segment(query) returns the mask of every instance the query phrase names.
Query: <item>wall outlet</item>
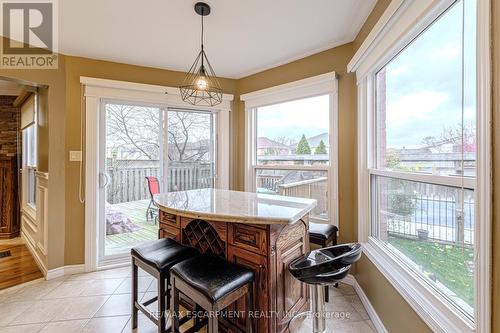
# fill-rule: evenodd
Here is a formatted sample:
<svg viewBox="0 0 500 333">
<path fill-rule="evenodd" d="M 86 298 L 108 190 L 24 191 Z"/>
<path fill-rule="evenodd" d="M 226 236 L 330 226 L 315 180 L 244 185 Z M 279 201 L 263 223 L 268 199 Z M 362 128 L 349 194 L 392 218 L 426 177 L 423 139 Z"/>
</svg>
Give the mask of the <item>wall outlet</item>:
<svg viewBox="0 0 500 333">
<path fill-rule="evenodd" d="M 82 151 L 70 151 L 69 154 L 69 161 L 82 161 Z"/>
</svg>

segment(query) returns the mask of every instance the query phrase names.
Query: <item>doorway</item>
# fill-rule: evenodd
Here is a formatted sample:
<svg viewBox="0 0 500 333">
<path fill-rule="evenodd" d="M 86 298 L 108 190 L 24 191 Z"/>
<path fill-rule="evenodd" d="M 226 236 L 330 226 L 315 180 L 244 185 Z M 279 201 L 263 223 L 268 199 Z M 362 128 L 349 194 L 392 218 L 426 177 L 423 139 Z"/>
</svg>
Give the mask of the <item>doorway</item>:
<svg viewBox="0 0 500 333">
<path fill-rule="evenodd" d="M 141 103 L 131 101 L 103 99 L 100 103 L 100 124 L 98 189 L 99 205 L 99 216 L 97 230 L 98 259 L 97 267 L 128 262 L 130 248 L 158 238 L 158 209 L 153 200 L 153 195 L 160 193 L 214 187 L 216 170 L 216 113 L 207 111 L 191 109 L 168 108 L 164 105 Z"/>
<path fill-rule="evenodd" d="M 44 277 L 40 267 L 41 258 L 36 250 L 36 245 L 33 240 L 38 239 L 43 242 L 37 233 L 39 222 L 37 215 L 37 181 L 38 177 L 37 162 L 38 141 L 37 136 L 39 100 L 38 89 L 28 83 L 23 83 L 9 79 L 0 79 L 0 126 L 2 134 L 0 136 L 0 290 L 22 283 Z"/>
</svg>

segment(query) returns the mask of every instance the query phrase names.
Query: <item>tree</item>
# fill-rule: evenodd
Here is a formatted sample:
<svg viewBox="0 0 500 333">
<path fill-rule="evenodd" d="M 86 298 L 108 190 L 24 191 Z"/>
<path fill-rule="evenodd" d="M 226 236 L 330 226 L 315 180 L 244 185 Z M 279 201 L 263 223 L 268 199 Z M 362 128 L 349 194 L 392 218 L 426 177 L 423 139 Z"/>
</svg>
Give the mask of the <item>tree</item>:
<svg viewBox="0 0 500 333">
<path fill-rule="evenodd" d="M 170 111 L 168 114 L 168 128 L 169 160 L 177 162 L 199 162 L 204 161 L 210 158 L 211 132 L 210 128 L 211 124 L 208 114 L 177 111 Z"/>
<path fill-rule="evenodd" d="M 303 133 L 302 137 L 297 146 L 296 154 L 301 155 L 311 154 L 311 149 L 307 140 L 304 134 Z"/>
<path fill-rule="evenodd" d="M 163 126 L 160 121 L 160 113 L 164 111 L 156 107 L 142 106 L 113 103 L 107 103 L 106 108 L 106 142 L 108 155 L 111 155 L 118 159 L 143 160 L 160 160 L 160 152 L 161 130 Z M 207 115 L 199 113 L 168 111 L 168 126 L 165 135 L 168 135 L 168 160 L 179 162 L 197 162 L 206 160 L 209 156 L 211 140 L 211 122 Z"/>
<path fill-rule="evenodd" d="M 106 143 L 109 150 L 120 159 L 135 159 L 158 160 L 160 151 L 159 150 L 159 130 L 160 126 L 159 109 L 157 108 L 114 103 L 108 103 L 106 106 Z"/>
<path fill-rule="evenodd" d="M 315 154 L 327 154 L 326 148 L 325 144 L 323 140 L 320 140 L 320 141 L 318 145 L 315 150 Z"/>
</svg>

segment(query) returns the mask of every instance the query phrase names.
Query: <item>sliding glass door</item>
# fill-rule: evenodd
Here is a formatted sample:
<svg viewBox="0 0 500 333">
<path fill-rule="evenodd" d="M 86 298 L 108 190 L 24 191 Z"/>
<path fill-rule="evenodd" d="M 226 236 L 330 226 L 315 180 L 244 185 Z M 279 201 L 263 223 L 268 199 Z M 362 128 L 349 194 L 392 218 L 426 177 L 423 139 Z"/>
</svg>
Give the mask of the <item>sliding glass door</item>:
<svg viewBox="0 0 500 333">
<path fill-rule="evenodd" d="M 168 158 L 167 162 L 168 166 L 166 176 L 166 185 L 168 191 L 179 191 L 214 187 L 215 181 L 215 163 L 216 159 L 215 148 L 215 128 L 214 113 L 180 109 L 169 109 L 167 116 L 167 127 L 168 137 L 167 154 Z"/>
<path fill-rule="evenodd" d="M 152 201 L 152 196 L 157 193 L 213 187 L 215 174 L 215 113 L 196 110 L 170 109 L 165 106 L 125 101 L 105 100 L 101 102 L 100 124 L 99 193 L 98 250 L 98 266 L 117 263 L 127 259 L 132 247 L 158 238 L 158 210 Z"/>
<path fill-rule="evenodd" d="M 99 225 L 99 261 L 119 257 L 129 252 L 130 248 L 146 241 L 157 239 L 158 235 L 158 227 L 156 221 L 156 213 L 150 204 L 151 198 L 148 184 L 150 180 L 157 179 L 160 183 L 163 172 L 163 108 L 159 106 L 139 104 L 119 101 L 104 101 L 101 105 L 101 150 L 99 182 L 101 194 L 101 217 Z"/>
</svg>

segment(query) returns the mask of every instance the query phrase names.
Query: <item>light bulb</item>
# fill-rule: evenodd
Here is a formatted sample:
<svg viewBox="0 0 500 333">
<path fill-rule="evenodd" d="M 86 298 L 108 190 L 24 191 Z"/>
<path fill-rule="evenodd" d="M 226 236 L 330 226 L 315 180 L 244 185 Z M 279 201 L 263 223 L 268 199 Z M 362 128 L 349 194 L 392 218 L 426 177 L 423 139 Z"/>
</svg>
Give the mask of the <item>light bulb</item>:
<svg viewBox="0 0 500 333">
<path fill-rule="evenodd" d="M 208 86 L 208 84 L 205 77 L 203 76 L 202 76 L 197 80 L 196 84 L 198 89 L 201 90 L 206 90 Z"/>
</svg>

